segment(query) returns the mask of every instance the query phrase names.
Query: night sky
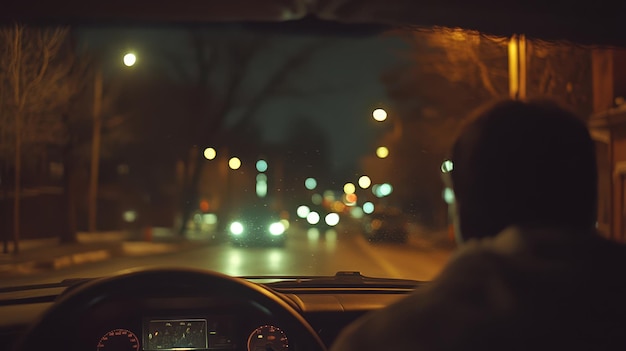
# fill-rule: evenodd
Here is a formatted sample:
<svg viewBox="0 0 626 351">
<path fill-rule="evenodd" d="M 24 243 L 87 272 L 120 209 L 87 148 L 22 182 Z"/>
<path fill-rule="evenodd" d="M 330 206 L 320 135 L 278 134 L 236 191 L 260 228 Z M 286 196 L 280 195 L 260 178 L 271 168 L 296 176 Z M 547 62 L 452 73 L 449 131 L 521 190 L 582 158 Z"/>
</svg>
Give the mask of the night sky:
<svg viewBox="0 0 626 351">
<path fill-rule="evenodd" d="M 262 31 L 260 35 L 254 31 L 228 28 L 212 27 L 206 33 L 217 41 L 244 35 L 268 36 L 267 47 L 256 54 L 252 65 L 248 71 L 240 94 L 243 103 L 263 87 L 269 76 L 281 66 L 287 57 L 316 41 L 325 40 L 324 45 L 305 64 L 289 73 L 287 84 L 290 93 L 273 96 L 265 102 L 255 117 L 255 123 L 262 127 L 262 137 L 266 142 L 279 142 L 287 138 L 287 128 L 291 127 L 290 118 L 309 118 L 327 134 L 332 154 L 332 164 L 336 168 L 356 167 L 359 158 L 365 153 L 371 152 L 371 142 L 382 130 L 371 120 L 371 112 L 374 108 L 388 104 L 385 88 L 380 81 L 380 74 L 400 60 L 397 52 L 402 51 L 406 44 L 398 38 L 382 34 L 372 35 L 340 35 L 331 37 L 314 33 L 297 34 L 274 31 Z M 107 77 L 123 74 L 122 57 L 125 52 L 131 51 L 137 55 L 137 66 L 164 71 L 174 79 L 193 80 L 197 73 L 194 69 L 193 52 L 189 44 L 188 28 L 176 27 L 163 27 L 103 28 L 85 28 L 79 32 L 82 45 L 91 50 L 99 50 Z M 239 117 L 237 109 L 229 112 L 228 121 L 233 124 Z M 214 87 L 220 87 L 222 77 L 216 74 L 212 79 Z M 176 69 L 171 63 L 172 56 L 179 62 Z"/>
</svg>

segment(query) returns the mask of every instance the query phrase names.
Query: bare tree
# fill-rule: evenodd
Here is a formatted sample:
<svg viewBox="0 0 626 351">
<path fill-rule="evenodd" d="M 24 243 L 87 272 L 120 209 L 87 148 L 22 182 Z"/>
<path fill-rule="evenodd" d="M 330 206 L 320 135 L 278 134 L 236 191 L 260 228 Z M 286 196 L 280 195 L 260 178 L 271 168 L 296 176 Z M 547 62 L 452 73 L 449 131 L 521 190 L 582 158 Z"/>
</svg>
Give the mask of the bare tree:
<svg viewBox="0 0 626 351">
<path fill-rule="evenodd" d="M 538 40 L 533 40 L 528 43 L 527 62 L 528 71 L 527 76 L 527 97 L 535 97 L 552 98 L 568 106 L 583 116 L 591 115 L 593 106 L 591 97 L 592 93 L 591 48 L 568 43 L 556 42 L 549 42 Z"/>
<path fill-rule="evenodd" d="M 60 27 L 52 28 L 31 28 L 18 24 L 0 30 L 1 54 L 0 74 L 3 89 L 2 100 L 3 125 L 7 127 L 3 133 L 4 151 L 13 153 L 14 175 L 14 223 L 13 236 L 15 253 L 19 251 L 22 156 L 23 145 L 33 143 L 47 138 L 51 133 L 49 117 L 68 101 L 69 93 L 64 84 L 72 65 L 66 61 L 66 57 L 60 55 L 68 34 L 68 29 Z M 12 148 L 7 145 L 6 140 L 12 140 Z M 7 132 L 10 126 L 13 133 Z"/>
<path fill-rule="evenodd" d="M 188 120 L 185 156 L 195 148 L 192 158 L 184 158 L 187 176 L 184 180 L 181 197 L 182 203 L 180 234 L 184 233 L 185 225 L 198 204 L 198 184 L 202 172 L 203 152 L 197 148 L 211 142 L 215 146 L 225 145 L 230 139 L 245 132 L 254 116 L 268 99 L 285 94 L 294 94 L 288 88 L 292 74 L 305 66 L 316 52 L 329 44 L 329 39 L 313 39 L 292 52 L 287 53 L 282 62 L 267 69 L 267 74 L 259 88 L 254 91 L 249 90 L 250 75 L 260 57 L 273 43 L 270 36 L 249 32 L 243 35 L 239 32 L 232 36 L 216 35 L 210 32 L 196 29 L 189 32 L 189 38 L 193 52 L 195 94 L 191 103 L 200 114 L 201 118 Z M 226 126 L 226 120 L 236 114 L 236 123 Z M 169 62 L 174 67 L 182 67 L 179 61 L 173 59 Z M 216 77 L 221 77 L 218 81 L 219 89 L 215 89 Z M 227 210 L 228 204 L 226 200 L 223 210 Z"/>
<path fill-rule="evenodd" d="M 478 32 L 459 29 L 438 28 L 430 31 L 417 31 L 413 38 L 414 49 L 412 56 L 423 73 L 433 73 L 442 77 L 451 83 L 480 91 L 485 100 L 507 97 L 508 69 L 508 38 L 482 35 Z M 591 80 L 591 61 L 589 48 L 565 42 L 550 42 L 533 39 L 527 39 L 525 57 L 526 63 L 527 97 L 554 98 L 586 115 L 590 112 Z"/>
<path fill-rule="evenodd" d="M 412 188 L 400 191 L 404 196 L 403 202 L 421 202 L 408 205 L 417 207 L 419 212 L 427 212 L 444 205 L 441 196 L 443 186 L 439 178 L 439 166 L 450 150 L 460 124 L 467 114 L 485 103 L 508 96 L 508 38 L 494 38 L 464 29 L 421 30 L 411 33 L 399 32 L 412 46 L 403 55 L 407 60 L 383 75 L 393 107 L 393 114 L 403 121 L 404 133 L 413 137 L 395 141 L 386 135 L 381 142 L 392 146 L 389 159 L 383 161 L 391 164 L 400 163 L 408 166 L 402 175 L 385 170 L 395 167 L 375 167 L 381 160 L 364 160 L 364 166 L 379 172 L 384 172 L 383 176 L 399 184 L 412 184 Z M 529 40 L 527 56 L 527 96 L 558 99 L 585 113 L 586 96 L 590 96 L 590 62 L 588 52 L 584 49 L 561 43 L 547 43 Z M 429 213 L 425 218 L 433 217 Z"/>
<path fill-rule="evenodd" d="M 507 95 L 508 64 L 507 55 L 507 38 L 501 38 L 483 35 L 478 32 L 459 29 L 438 28 L 433 30 L 423 31 L 416 31 L 412 37 L 413 49 L 411 56 L 418 65 L 423 73 L 429 73 L 438 75 L 444 78 L 452 84 L 462 84 L 469 88 L 483 90 L 490 98 L 499 98 Z"/>
<path fill-rule="evenodd" d="M 390 203 L 404 207 L 405 211 L 412 213 L 425 225 L 443 226 L 446 221 L 439 167 L 446 156 L 456 135 L 461 119 L 471 110 L 488 101 L 508 96 L 507 44 L 505 40 L 483 36 L 476 32 L 452 29 L 432 30 L 402 31 L 398 33 L 409 45 L 409 49 L 400 54 L 403 59 L 396 66 L 384 73 L 382 79 L 386 86 L 391 103 L 387 110 L 395 121 L 388 122 L 395 124 L 394 131 L 383 135 L 377 144 L 389 147 L 389 156 L 385 159 L 367 157 L 362 160 L 362 166 L 367 174 L 371 174 L 375 182 L 390 182 L 395 189 L 388 199 Z M 405 172 L 393 172 L 401 166 Z"/>
</svg>

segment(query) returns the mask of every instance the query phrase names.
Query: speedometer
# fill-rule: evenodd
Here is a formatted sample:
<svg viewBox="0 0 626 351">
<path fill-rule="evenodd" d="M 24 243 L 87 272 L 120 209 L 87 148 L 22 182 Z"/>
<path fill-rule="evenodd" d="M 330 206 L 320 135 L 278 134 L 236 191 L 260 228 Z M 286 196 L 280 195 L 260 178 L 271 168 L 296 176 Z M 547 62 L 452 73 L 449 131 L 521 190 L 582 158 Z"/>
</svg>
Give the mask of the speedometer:
<svg viewBox="0 0 626 351">
<path fill-rule="evenodd" d="M 250 335 L 248 339 L 248 351 L 264 351 L 268 350 L 277 351 L 284 351 L 289 350 L 288 346 L 289 346 L 286 334 L 280 328 L 270 325 L 264 325 L 254 330 Z"/>
<path fill-rule="evenodd" d="M 124 329 L 116 329 L 110 331 L 103 336 L 99 341 L 97 345 L 97 351 L 139 351 L 139 342 L 137 336 L 132 332 L 128 330 Z"/>
</svg>

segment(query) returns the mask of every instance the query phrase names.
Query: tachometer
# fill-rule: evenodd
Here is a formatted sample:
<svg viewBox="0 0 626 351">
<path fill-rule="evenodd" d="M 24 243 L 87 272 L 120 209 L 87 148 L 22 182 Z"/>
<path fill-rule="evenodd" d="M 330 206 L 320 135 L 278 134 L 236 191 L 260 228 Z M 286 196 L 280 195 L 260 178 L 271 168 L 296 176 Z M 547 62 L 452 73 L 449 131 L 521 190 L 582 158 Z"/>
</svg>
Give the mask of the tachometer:
<svg viewBox="0 0 626 351">
<path fill-rule="evenodd" d="M 139 341 L 136 335 L 132 332 L 128 330 L 124 329 L 115 329 L 105 334 L 100 340 L 97 345 L 97 351 L 139 351 Z"/>
<path fill-rule="evenodd" d="M 254 330 L 249 336 L 247 345 L 248 347 L 248 351 L 284 351 L 288 350 L 288 340 L 286 335 L 280 328 L 270 325 L 264 325 Z"/>
</svg>

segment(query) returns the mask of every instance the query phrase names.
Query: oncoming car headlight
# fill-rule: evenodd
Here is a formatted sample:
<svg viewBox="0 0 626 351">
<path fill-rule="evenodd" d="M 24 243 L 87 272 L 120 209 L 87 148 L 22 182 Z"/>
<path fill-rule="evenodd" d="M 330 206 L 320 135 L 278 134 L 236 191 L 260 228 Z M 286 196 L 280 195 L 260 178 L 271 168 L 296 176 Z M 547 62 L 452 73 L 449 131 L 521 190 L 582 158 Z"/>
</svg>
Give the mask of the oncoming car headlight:
<svg viewBox="0 0 626 351">
<path fill-rule="evenodd" d="M 231 222 L 230 229 L 229 227 L 231 233 L 234 235 L 240 235 L 244 232 L 244 228 L 243 224 L 237 221 L 232 223 Z"/>
<path fill-rule="evenodd" d="M 283 223 L 279 222 L 274 222 L 269 226 L 269 230 L 270 234 L 277 236 L 283 234 L 285 230 L 285 226 Z"/>
</svg>

